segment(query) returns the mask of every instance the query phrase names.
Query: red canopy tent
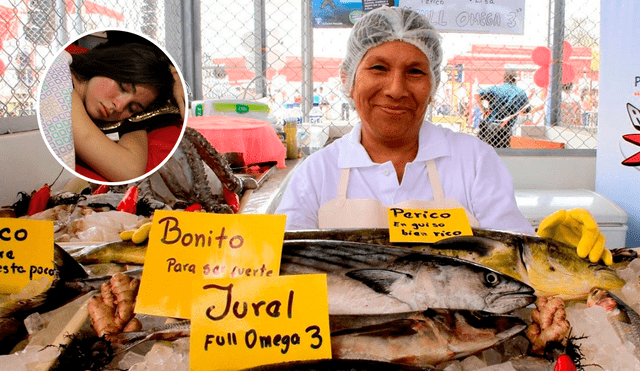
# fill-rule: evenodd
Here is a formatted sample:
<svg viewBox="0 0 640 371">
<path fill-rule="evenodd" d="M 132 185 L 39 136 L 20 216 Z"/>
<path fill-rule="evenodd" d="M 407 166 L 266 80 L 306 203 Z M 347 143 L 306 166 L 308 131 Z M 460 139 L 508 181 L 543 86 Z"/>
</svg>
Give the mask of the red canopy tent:
<svg viewBox="0 0 640 371">
<path fill-rule="evenodd" d="M 17 10 L 13 8 L 9 8 L 4 6 L 0 6 L 0 40 L 7 40 L 16 37 L 18 32 L 18 22 Z"/>
<path fill-rule="evenodd" d="M 213 64 L 218 66 L 223 65 L 228 76 L 230 84 L 237 84 L 249 81 L 255 77 L 255 73 L 244 57 L 237 57 L 235 58 L 216 58 L 212 60 Z M 342 60 L 337 58 L 317 57 L 313 59 L 313 82 L 327 82 L 330 77 L 339 77 L 339 66 Z M 274 68 L 267 68 L 267 79 L 272 80 L 276 75 L 282 75 L 290 82 L 300 82 L 302 79 L 302 61 L 300 57 L 292 56 L 287 56 L 285 60 L 285 66 L 276 71 Z"/>
<path fill-rule="evenodd" d="M 113 18 L 119 21 L 124 21 L 124 15 L 116 11 L 90 1 L 84 1 L 84 12 L 91 14 L 97 14 L 104 15 L 108 17 Z M 76 14 L 76 8 L 75 4 L 73 0 L 66 0 L 67 13 L 72 14 Z"/>
<path fill-rule="evenodd" d="M 464 72 L 463 82 L 472 83 L 476 81 L 481 85 L 502 85 L 505 68 L 516 68 L 521 67 L 521 71 L 528 71 L 532 73 L 540 67 L 533 62 L 531 55 L 535 47 L 531 46 L 479 45 L 473 45 L 470 53 L 455 56 L 447 61 L 447 67 L 453 69 L 461 65 Z M 569 62 L 575 70 L 575 82 L 584 75 L 594 81 L 598 81 L 598 72 L 591 70 L 592 53 L 590 48 L 584 47 L 573 47 Z"/>
<path fill-rule="evenodd" d="M 327 82 L 332 77 L 339 77 L 339 66 L 343 59 L 336 58 L 316 57 L 313 60 L 313 82 Z M 284 75 L 287 79 L 287 81 L 302 81 L 302 59 L 299 57 L 286 57 L 285 66 L 278 71 L 279 75 Z"/>
</svg>

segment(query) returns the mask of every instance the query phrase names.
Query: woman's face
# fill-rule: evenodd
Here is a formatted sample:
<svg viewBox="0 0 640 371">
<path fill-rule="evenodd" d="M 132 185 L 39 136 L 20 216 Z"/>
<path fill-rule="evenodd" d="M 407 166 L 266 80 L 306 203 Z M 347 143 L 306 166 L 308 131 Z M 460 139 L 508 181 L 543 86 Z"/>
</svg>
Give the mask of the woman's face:
<svg viewBox="0 0 640 371">
<path fill-rule="evenodd" d="M 134 114 L 142 111 L 150 105 L 158 95 L 157 89 L 151 85 L 143 84 L 120 83 L 110 78 L 101 76 L 97 76 L 92 78 L 87 82 L 84 99 L 84 104 L 88 114 L 93 119 L 107 121 L 119 121 L 128 118 Z"/>
<path fill-rule="evenodd" d="M 402 41 L 391 41 L 370 49 L 363 58 L 356 71 L 351 97 L 354 101 L 356 109 L 362 121 L 363 135 L 386 142 L 391 141 L 417 139 L 419 130 L 427 107 L 430 102 L 431 80 L 428 58 L 416 47 Z"/>
</svg>

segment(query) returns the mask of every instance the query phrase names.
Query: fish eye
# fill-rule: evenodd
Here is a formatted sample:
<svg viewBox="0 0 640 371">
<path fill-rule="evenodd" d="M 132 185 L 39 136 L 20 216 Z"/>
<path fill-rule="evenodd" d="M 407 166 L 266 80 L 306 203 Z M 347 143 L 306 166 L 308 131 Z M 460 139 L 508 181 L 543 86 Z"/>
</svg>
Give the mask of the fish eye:
<svg viewBox="0 0 640 371">
<path fill-rule="evenodd" d="M 498 275 L 496 273 L 492 272 L 487 272 L 484 277 L 485 283 L 492 287 L 496 286 L 500 281 L 500 279 Z"/>
</svg>

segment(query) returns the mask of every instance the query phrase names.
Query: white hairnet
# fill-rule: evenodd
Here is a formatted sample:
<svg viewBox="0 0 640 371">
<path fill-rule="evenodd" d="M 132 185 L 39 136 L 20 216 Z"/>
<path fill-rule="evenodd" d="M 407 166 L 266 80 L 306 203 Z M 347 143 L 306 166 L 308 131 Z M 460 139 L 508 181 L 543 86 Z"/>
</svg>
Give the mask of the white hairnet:
<svg viewBox="0 0 640 371">
<path fill-rule="evenodd" d="M 431 73 L 431 91 L 430 95 L 432 99 L 440 80 L 440 67 L 442 60 L 441 38 L 439 33 L 424 16 L 412 10 L 395 7 L 384 6 L 368 13 L 355 24 L 348 39 L 347 54 L 340 67 L 340 71 L 345 77 L 343 84 L 343 90 L 348 98 L 353 88 L 356 70 L 362 59 L 368 50 L 385 42 L 400 40 L 415 46 L 424 53 L 428 60 Z"/>
</svg>

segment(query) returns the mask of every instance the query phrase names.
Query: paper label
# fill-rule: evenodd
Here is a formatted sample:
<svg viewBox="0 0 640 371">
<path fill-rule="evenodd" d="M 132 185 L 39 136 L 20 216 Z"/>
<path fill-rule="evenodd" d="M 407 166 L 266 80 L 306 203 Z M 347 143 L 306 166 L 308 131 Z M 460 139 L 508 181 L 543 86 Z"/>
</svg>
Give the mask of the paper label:
<svg viewBox="0 0 640 371">
<path fill-rule="evenodd" d="M 49 221 L 9 218 L 0 218 L 0 293 L 10 294 L 17 293 L 31 281 L 44 276 L 52 280 L 56 273 L 56 268 L 54 264 L 54 257 L 53 222 Z"/>
<path fill-rule="evenodd" d="M 461 236 L 469 236 L 473 234 L 469 221 L 463 208 L 443 209 L 432 209 L 428 210 L 393 208 L 388 209 L 389 226 L 390 236 L 390 242 L 424 242 L 429 243 L 452 237 Z"/>
<path fill-rule="evenodd" d="M 191 318 L 191 287 L 194 279 L 217 279 L 225 277 L 266 277 L 277 276 L 279 272 L 284 231 L 285 215 L 218 214 L 157 210 L 154 214 L 136 306 L 136 313 L 179 318 Z"/>
<path fill-rule="evenodd" d="M 326 275 L 307 275 L 281 276 L 260 279 L 252 278 L 225 279 L 194 282 L 194 289 L 191 320 L 190 370 L 239 370 L 260 365 L 305 360 L 331 358 L 331 350 Z"/>
</svg>

